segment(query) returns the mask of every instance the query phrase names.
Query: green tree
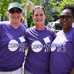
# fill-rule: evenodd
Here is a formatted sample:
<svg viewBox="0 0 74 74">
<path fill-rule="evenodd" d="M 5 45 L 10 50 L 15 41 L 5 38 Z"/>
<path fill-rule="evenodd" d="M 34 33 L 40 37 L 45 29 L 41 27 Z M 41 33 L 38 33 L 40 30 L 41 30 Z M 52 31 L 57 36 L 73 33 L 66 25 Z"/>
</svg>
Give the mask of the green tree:
<svg viewBox="0 0 74 74">
<path fill-rule="evenodd" d="M 9 1 L 10 0 L 0 0 L 0 16 L 1 20 L 4 20 L 6 16 L 6 12 Z"/>
<path fill-rule="evenodd" d="M 8 4 L 11 2 L 17 1 L 21 3 L 24 9 L 22 10 L 24 11 L 23 14 L 25 18 L 29 19 L 28 22 L 30 20 L 29 24 L 30 22 L 29 26 L 33 24 L 32 22 L 31 24 L 31 20 L 33 22 L 31 18 L 32 8 L 34 5 L 43 5 L 45 9 L 45 11 L 47 18 L 48 21 L 53 21 L 58 18 L 56 17 L 59 16 L 60 13 L 63 8 L 66 4 L 71 4 L 69 5 L 73 4 L 72 5 L 74 4 L 74 0 L 0 0 L 0 20 L 6 20 L 7 19 L 6 15 L 7 16 L 6 12 L 8 7 Z"/>
<path fill-rule="evenodd" d="M 16 1 L 20 2 L 20 0 L 0 0 L 0 20 L 6 20 L 7 18 L 7 12 L 8 4 L 11 2 L 15 2 Z"/>
</svg>

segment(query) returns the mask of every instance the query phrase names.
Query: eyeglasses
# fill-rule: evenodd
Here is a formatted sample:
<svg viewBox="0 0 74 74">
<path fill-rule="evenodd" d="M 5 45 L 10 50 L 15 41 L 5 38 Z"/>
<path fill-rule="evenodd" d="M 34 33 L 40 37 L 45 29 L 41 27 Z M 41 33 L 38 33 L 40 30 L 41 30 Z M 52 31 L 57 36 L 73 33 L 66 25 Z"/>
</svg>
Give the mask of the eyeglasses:
<svg viewBox="0 0 74 74">
<path fill-rule="evenodd" d="M 22 13 L 22 10 L 18 8 L 13 8 L 9 10 L 9 14 L 10 13 L 12 14 L 16 12 L 17 13 Z"/>
</svg>

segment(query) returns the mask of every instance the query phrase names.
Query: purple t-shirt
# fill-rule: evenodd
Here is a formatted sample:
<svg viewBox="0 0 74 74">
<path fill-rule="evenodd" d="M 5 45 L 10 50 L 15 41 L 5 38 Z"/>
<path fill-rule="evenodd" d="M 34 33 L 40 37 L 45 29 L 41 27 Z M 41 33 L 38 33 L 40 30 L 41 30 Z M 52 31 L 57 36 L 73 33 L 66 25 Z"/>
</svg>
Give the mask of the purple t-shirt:
<svg viewBox="0 0 74 74">
<path fill-rule="evenodd" d="M 25 33 L 25 28 L 22 26 L 24 25 L 22 25 L 16 29 L 15 29 L 11 26 L 6 24 L 0 23 L 0 71 L 10 71 L 15 70 L 21 67 L 24 60 L 24 49 L 25 43 L 24 45 L 25 41 L 24 35 Z"/>
<path fill-rule="evenodd" d="M 50 64 L 50 68 L 51 74 L 70 74 L 70 73 L 72 69 L 73 64 L 74 66 L 74 29 L 72 28 L 71 27 L 70 31 L 66 32 L 66 33 L 62 31 L 58 32 L 56 37 L 54 41 L 52 42 L 51 49 L 51 53 L 52 51 L 51 55 Z"/>
<path fill-rule="evenodd" d="M 26 34 L 27 37 L 29 49 L 28 54 L 26 60 L 25 66 L 26 70 L 27 70 L 33 74 L 49 74 L 49 69 L 47 68 L 49 68 L 50 54 L 50 47 L 53 40 L 55 36 L 53 32 L 49 31 L 46 27 L 44 30 L 38 30 L 35 28 L 31 28 L 27 30 L 27 36 Z"/>
</svg>

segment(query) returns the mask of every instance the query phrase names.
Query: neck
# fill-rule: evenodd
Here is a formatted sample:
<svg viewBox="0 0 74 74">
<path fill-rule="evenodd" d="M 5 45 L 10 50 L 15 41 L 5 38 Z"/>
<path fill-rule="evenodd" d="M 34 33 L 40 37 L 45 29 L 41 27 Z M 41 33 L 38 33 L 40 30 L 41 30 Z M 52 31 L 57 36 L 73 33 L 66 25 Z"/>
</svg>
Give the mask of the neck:
<svg viewBox="0 0 74 74">
<path fill-rule="evenodd" d="M 68 32 L 72 27 L 68 27 L 70 28 L 63 28 L 64 33 L 65 32 Z"/>
<path fill-rule="evenodd" d="M 40 30 L 44 30 L 45 29 L 45 25 L 37 24 L 36 27 L 36 29 Z"/>
<path fill-rule="evenodd" d="M 11 23 L 10 21 L 10 25 L 14 28 L 16 29 L 22 24 L 18 23 L 17 24 L 15 23 Z"/>
</svg>

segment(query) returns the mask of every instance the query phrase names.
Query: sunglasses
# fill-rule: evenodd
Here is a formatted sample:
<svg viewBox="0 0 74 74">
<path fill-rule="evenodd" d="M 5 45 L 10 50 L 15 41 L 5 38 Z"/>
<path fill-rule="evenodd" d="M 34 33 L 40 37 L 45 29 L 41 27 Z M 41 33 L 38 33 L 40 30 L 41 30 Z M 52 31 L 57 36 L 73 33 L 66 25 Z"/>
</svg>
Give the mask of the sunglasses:
<svg viewBox="0 0 74 74">
<path fill-rule="evenodd" d="M 22 13 L 22 10 L 18 8 L 13 8 L 9 10 L 9 14 L 10 13 L 12 14 L 16 12 L 17 13 Z"/>
<path fill-rule="evenodd" d="M 69 19 L 73 17 L 70 15 L 63 15 L 58 17 L 61 19 L 62 18 L 63 19 L 68 18 L 66 19 L 70 18 Z"/>
</svg>

